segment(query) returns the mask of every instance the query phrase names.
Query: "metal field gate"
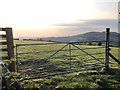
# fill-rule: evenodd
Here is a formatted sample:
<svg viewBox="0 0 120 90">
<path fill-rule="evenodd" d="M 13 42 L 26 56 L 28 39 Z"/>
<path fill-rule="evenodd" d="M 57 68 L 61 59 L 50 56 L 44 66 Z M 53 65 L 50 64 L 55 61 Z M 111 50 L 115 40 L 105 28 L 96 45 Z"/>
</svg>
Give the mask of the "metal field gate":
<svg viewBox="0 0 120 90">
<path fill-rule="evenodd" d="M 109 28 L 107 28 L 106 33 L 106 39 L 102 41 L 93 41 L 75 42 L 71 42 L 67 43 L 63 42 L 56 42 L 52 43 L 48 42 L 47 43 L 29 44 L 16 44 L 16 57 L 17 71 L 21 73 L 23 73 L 24 80 L 31 79 L 41 78 L 45 77 L 52 76 L 60 74 L 65 74 L 69 73 L 82 71 L 89 70 L 95 70 L 98 68 L 105 67 L 109 67 Z M 86 43 L 89 44 L 91 43 L 96 44 L 95 46 L 85 45 Z"/>
</svg>

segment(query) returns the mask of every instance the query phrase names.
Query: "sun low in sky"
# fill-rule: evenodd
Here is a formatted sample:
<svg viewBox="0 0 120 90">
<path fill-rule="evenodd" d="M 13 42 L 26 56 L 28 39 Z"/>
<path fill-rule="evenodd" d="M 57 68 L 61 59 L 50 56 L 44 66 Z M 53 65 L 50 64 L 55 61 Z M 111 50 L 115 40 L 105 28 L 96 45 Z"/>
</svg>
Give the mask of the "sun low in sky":
<svg viewBox="0 0 120 90">
<path fill-rule="evenodd" d="M 97 22 L 98 24 L 99 22 L 98 29 L 103 27 L 100 23 L 102 19 L 102 23 L 106 22 L 108 22 L 104 20 L 111 20 L 111 22 L 117 20 L 117 4 L 118 0 L 108 0 L 63 0 L 0 0 L 0 11 L 2 12 L 0 15 L 0 27 L 12 27 L 14 32 L 14 36 L 17 37 L 37 37 L 56 36 L 67 36 L 76 34 L 81 33 L 84 31 L 88 31 L 89 28 L 94 25 L 95 28 Z M 109 25 L 114 25 L 110 23 L 107 25 L 110 27 Z M 88 26 L 85 27 L 85 25 L 89 25 Z M 96 20 L 96 22 L 94 21 L 91 20 Z M 90 26 L 90 23 L 91 24 L 93 25 Z"/>
</svg>

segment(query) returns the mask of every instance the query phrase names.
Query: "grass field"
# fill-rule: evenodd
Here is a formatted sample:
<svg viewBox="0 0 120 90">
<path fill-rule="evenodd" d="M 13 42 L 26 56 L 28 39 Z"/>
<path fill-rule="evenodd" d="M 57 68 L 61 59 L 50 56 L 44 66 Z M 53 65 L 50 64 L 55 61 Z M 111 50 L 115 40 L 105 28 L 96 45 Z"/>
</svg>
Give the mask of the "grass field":
<svg viewBox="0 0 120 90">
<path fill-rule="evenodd" d="M 52 45 L 54 44 L 50 44 L 48 45 L 44 45 L 26 46 L 22 46 L 18 47 L 18 54 L 19 52 L 18 58 L 19 66 L 18 64 L 19 71 L 20 72 L 16 74 L 20 74 L 22 78 L 26 78 L 25 77 L 29 78 L 38 76 L 42 76 L 46 75 L 53 74 L 60 72 L 65 72 L 71 70 L 83 70 L 82 72 L 76 72 L 68 74 L 63 75 L 59 75 L 53 76 L 51 77 L 28 80 L 21 81 L 20 84 L 25 88 L 33 88 L 48 89 L 48 88 L 52 90 L 56 88 L 120 88 L 120 70 L 119 66 L 115 61 L 110 58 L 110 69 L 107 71 L 106 71 L 102 68 L 95 70 L 84 70 L 85 69 L 97 66 L 105 66 L 99 62 L 105 62 L 105 48 L 102 48 L 105 46 L 96 46 L 80 45 L 76 45 L 77 47 L 85 49 L 85 51 L 94 56 L 94 57 L 99 59 L 100 61 L 98 61 L 94 59 L 90 56 L 85 54 L 85 53 L 80 50 L 74 50 L 77 49 L 77 48 L 71 45 L 70 47 L 69 46 L 69 45 L 62 49 L 64 51 L 61 51 L 53 55 L 55 52 L 65 46 L 65 44 L 58 44 Z M 20 41 L 16 40 L 14 42 L 16 46 L 16 44 L 31 44 L 40 43 L 47 43 L 49 42 L 34 41 L 18 40 Z M 111 47 L 111 51 L 110 51 L 117 59 L 118 57 L 118 48 L 116 47 Z M 70 54 L 69 48 L 72 49 Z M 97 48 L 95 49 L 89 49 L 91 48 Z M 30 62 L 25 62 L 25 61 L 29 61 Z M 71 58 L 70 56 L 71 54 Z"/>
</svg>

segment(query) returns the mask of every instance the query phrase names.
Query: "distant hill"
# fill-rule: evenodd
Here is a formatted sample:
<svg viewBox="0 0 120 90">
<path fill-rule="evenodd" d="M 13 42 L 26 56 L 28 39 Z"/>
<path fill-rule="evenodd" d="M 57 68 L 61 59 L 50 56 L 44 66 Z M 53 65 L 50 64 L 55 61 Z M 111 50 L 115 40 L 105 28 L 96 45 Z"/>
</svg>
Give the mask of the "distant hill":
<svg viewBox="0 0 120 90">
<path fill-rule="evenodd" d="M 88 33 L 80 34 L 76 35 L 67 37 L 52 37 L 42 38 L 42 40 L 53 41 L 67 42 L 69 42 L 74 41 L 72 42 L 77 41 L 82 41 L 95 40 L 105 40 L 105 32 L 86 32 Z M 119 38 L 118 40 L 118 36 L 120 36 L 120 33 L 112 32 L 110 34 L 110 41 L 114 42 L 118 42 Z"/>
</svg>

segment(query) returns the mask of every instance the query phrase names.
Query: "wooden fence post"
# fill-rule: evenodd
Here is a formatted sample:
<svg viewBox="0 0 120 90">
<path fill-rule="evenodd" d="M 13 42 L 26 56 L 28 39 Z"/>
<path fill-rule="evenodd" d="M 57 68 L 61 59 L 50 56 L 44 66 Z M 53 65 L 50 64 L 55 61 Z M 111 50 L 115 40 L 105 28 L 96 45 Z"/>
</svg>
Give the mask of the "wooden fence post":
<svg viewBox="0 0 120 90">
<path fill-rule="evenodd" d="M 106 68 L 109 68 L 109 47 L 110 35 L 110 28 L 106 28 L 106 34 L 105 38 L 106 42 L 106 46 L 105 53 L 106 51 L 105 60 L 105 64 Z"/>
<path fill-rule="evenodd" d="M 12 28 L 5 28 L 6 32 L 6 38 L 7 42 L 8 54 L 8 59 L 10 59 L 14 57 L 14 51 L 13 38 Z"/>
<path fill-rule="evenodd" d="M 16 71 L 16 64 L 14 58 L 13 60 L 14 56 L 14 48 L 13 39 L 13 35 L 12 28 L 5 28 L 6 34 L 7 47 L 8 51 L 8 59 L 12 61 L 11 62 L 9 66 L 9 70 L 12 71 Z"/>
</svg>

